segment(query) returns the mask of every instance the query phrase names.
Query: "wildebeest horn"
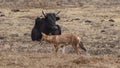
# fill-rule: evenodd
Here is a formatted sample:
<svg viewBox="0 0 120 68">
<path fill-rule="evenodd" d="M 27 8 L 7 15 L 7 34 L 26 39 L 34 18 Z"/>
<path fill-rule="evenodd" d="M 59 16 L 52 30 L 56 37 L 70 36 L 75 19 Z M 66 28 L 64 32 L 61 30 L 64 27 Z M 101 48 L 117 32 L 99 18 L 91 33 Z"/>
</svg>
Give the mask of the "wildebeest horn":
<svg viewBox="0 0 120 68">
<path fill-rule="evenodd" d="M 42 13 L 45 17 L 47 15 L 42 11 Z"/>
<path fill-rule="evenodd" d="M 60 13 L 62 11 L 58 11 L 56 14 L 56 15 Z"/>
</svg>

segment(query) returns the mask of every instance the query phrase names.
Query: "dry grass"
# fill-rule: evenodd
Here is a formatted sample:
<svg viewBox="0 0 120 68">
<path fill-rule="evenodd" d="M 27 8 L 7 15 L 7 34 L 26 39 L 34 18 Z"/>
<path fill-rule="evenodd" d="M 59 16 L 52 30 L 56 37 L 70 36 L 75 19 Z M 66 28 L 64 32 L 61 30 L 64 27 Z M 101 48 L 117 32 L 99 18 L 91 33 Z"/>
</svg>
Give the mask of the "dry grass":
<svg viewBox="0 0 120 68">
<path fill-rule="evenodd" d="M 74 54 L 59 54 L 56 56 L 57 55 L 50 53 L 52 54 L 48 53 L 50 54 L 40 53 L 22 53 L 18 52 L 20 53 L 3 52 L 1 53 L 0 54 L 1 57 L 0 58 L 1 63 L 0 61 L 0 66 L 3 68 L 17 68 L 15 67 L 20 68 L 35 68 L 33 67 L 40 68 L 118 68 L 120 67 L 119 62 L 120 64 L 120 59 L 113 56 L 108 55 L 104 56 L 82 56 Z"/>
<path fill-rule="evenodd" d="M 72 8 L 68 8 L 48 9 L 42 9 L 38 8 L 28 9 L 18 9 L 21 11 L 17 12 L 12 12 L 10 8 L 1 8 L 0 10 L 5 16 L 0 17 L 0 68 L 120 68 L 120 41 L 120 17 L 119 13 L 120 9 L 119 4 L 114 5 L 114 3 L 120 3 L 118 2 L 120 1 L 116 2 L 116 1 L 112 3 L 112 0 L 111 1 L 106 3 L 108 4 L 104 5 L 95 5 L 98 4 L 91 1 L 87 5 L 84 1 L 80 1 L 86 4 L 86 5 L 80 7 Z M 70 46 L 66 47 L 66 54 L 62 55 L 60 49 L 58 55 L 56 56 L 53 51 L 53 46 L 47 43 L 45 43 L 42 45 L 39 44 L 39 42 L 33 42 L 30 37 L 31 35 L 31 31 L 33 27 L 34 23 L 34 19 L 38 16 L 42 15 L 41 11 L 43 10 L 46 12 L 56 12 L 60 10 L 62 11 L 59 15 L 62 19 L 56 23 L 61 26 L 63 34 L 64 33 L 74 33 L 78 34 L 82 36 L 82 40 L 90 55 L 91 56 L 85 56 L 83 51 L 82 55 L 77 55 L 74 51 Z M 105 2 L 99 2 L 101 3 L 99 4 L 103 3 Z"/>
</svg>

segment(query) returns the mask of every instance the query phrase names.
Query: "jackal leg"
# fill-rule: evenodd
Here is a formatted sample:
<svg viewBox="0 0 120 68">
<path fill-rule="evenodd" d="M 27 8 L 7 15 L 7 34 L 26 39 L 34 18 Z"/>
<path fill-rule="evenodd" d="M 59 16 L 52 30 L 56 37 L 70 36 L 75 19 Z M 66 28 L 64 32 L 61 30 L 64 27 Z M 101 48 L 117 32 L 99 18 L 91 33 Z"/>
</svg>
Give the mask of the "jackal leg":
<svg viewBox="0 0 120 68">
<path fill-rule="evenodd" d="M 77 46 L 78 45 L 72 45 L 72 46 L 77 54 L 79 54 L 79 50 Z"/>
<path fill-rule="evenodd" d="M 55 49 L 56 54 L 58 50 L 58 45 L 56 44 L 54 45 Z"/>
<path fill-rule="evenodd" d="M 65 54 L 65 46 L 63 46 L 62 49 L 62 54 Z"/>
</svg>

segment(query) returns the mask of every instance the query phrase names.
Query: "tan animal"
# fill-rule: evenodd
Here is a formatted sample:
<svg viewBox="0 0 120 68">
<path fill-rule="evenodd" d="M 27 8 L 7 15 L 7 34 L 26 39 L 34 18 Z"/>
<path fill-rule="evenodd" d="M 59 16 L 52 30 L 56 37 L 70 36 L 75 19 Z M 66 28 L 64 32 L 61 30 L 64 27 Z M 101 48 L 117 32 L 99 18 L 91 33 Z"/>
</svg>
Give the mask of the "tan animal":
<svg viewBox="0 0 120 68">
<path fill-rule="evenodd" d="M 78 35 L 72 34 L 68 34 L 54 35 L 47 35 L 43 33 L 42 34 L 42 40 L 47 42 L 50 43 L 54 44 L 56 54 L 59 48 L 59 46 L 62 46 L 60 45 L 64 46 L 70 44 L 71 44 L 77 54 L 79 54 L 79 50 L 77 46 L 78 45 L 80 45 L 78 46 L 86 52 L 85 46 L 84 48 L 82 41 L 81 43 L 81 41 L 80 37 L 76 36 Z"/>
</svg>

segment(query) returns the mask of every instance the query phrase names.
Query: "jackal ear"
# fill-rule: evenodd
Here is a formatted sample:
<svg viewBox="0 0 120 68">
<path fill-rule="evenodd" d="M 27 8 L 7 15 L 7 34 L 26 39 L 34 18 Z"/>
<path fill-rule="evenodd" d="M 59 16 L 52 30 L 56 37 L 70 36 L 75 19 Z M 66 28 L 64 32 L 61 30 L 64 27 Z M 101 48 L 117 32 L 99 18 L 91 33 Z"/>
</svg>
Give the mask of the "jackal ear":
<svg viewBox="0 0 120 68">
<path fill-rule="evenodd" d="M 44 37 L 46 34 L 42 32 L 43 33 L 41 33 Z"/>
</svg>

